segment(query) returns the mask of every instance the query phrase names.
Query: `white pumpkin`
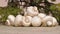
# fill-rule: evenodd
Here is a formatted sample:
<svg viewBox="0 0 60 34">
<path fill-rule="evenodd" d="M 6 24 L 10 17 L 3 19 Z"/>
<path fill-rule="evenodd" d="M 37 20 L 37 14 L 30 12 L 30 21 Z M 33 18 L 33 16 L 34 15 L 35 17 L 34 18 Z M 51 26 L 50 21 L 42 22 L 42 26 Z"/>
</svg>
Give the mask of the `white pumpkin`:
<svg viewBox="0 0 60 34">
<path fill-rule="evenodd" d="M 9 26 L 11 25 L 9 20 L 7 19 L 5 23 L 8 27 Z"/>
<path fill-rule="evenodd" d="M 31 21 L 32 17 L 30 16 L 24 16 L 23 19 L 22 23 L 23 21 L 23 26 L 30 26 L 31 25 Z"/>
<path fill-rule="evenodd" d="M 51 16 L 46 16 L 43 20 L 43 26 L 54 26 L 58 24 L 57 20 L 55 20 L 57 19 Z"/>
<path fill-rule="evenodd" d="M 22 18 L 23 16 L 21 15 L 17 15 L 14 22 L 15 22 L 15 26 L 22 26 Z"/>
<path fill-rule="evenodd" d="M 33 7 L 34 11 L 38 12 L 38 10 L 36 6 Z"/>
<path fill-rule="evenodd" d="M 31 21 L 32 21 L 32 26 L 40 26 L 41 24 L 41 20 L 38 16 L 34 16 Z"/>
<path fill-rule="evenodd" d="M 39 17 L 41 18 L 41 22 L 43 22 L 43 18 L 47 17 L 45 16 L 47 15 L 43 13 L 39 13 L 38 16 Z"/>
<path fill-rule="evenodd" d="M 51 21 L 47 21 L 47 26 L 52 26 L 52 22 Z"/>
<path fill-rule="evenodd" d="M 29 6 L 31 7 L 27 7 L 27 12 L 26 10 L 27 14 L 27 15 L 32 16 L 38 15 L 38 12 L 37 7 L 35 7 Z"/>
<path fill-rule="evenodd" d="M 55 17 L 51 17 L 53 18 L 53 26 L 57 26 L 58 24 L 57 19 Z"/>
<path fill-rule="evenodd" d="M 9 20 L 11 25 L 14 25 L 15 16 L 11 15 L 9 15 L 8 17 L 8 21 Z"/>
<path fill-rule="evenodd" d="M 46 14 L 42 13 L 39 13 L 38 15 L 42 20 L 45 16 L 46 18 Z"/>
<path fill-rule="evenodd" d="M 45 16 L 47 17 L 43 18 L 42 22 L 42 26 L 49 26 L 53 24 L 51 24 L 52 22 L 52 16 Z M 50 23 L 50 21 L 51 21 L 51 22 Z"/>
<path fill-rule="evenodd" d="M 47 25 L 50 26 L 57 26 L 58 24 L 58 23 L 55 17 L 51 17 L 50 19 L 51 19 L 49 24 L 49 21 Z M 49 25 L 50 24 L 52 25 Z"/>
</svg>

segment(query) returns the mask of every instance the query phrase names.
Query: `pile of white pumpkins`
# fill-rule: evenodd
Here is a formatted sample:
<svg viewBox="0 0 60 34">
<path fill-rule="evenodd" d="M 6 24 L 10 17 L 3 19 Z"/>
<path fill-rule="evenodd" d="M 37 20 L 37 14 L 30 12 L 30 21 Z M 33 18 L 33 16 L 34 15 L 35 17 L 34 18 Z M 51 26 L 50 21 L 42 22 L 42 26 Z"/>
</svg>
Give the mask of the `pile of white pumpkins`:
<svg viewBox="0 0 60 34">
<path fill-rule="evenodd" d="M 51 26 L 57 26 L 58 24 L 58 23 L 55 17 L 51 16 L 52 15 L 47 15 L 44 13 L 39 13 L 37 7 L 36 6 L 32 7 L 34 6 L 30 6 L 28 7 L 26 8 L 28 9 L 24 8 L 24 16 L 20 15 L 20 14 L 15 17 L 14 15 L 9 15 L 7 19 L 5 24 L 9 26 L 14 26 L 18 27 L 19 26 L 23 26 L 27 27 L 31 26 L 36 27 L 41 26 L 45 27 L 44 26 L 48 27 L 46 26 L 51 27 L 49 26 L 53 27 Z"/>
</svg>

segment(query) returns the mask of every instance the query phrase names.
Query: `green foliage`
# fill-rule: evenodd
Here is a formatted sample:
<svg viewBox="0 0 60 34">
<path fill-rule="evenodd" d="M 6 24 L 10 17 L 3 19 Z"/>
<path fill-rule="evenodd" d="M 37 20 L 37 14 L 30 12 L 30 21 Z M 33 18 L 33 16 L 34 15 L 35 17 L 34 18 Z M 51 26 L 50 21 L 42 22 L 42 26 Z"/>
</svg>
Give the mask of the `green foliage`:
<svg viewBox="0 0 60 34">
<path fill-rule="evenodd" d="M 60 4 L 58 4 L 50 6 L 50 9 L 53 11 L 57 11 L 55 10 L 60 11 Z"/>
<path fill-rule="evenodd" d="M 0 17 L 0 21 L 4 21 L 3 22 L 7 19 L 8 15 L 12 15 L 11 14 L 15 16 L 21 11 L 19 8 L 15 7 L 8 7 L 6 8 L 0 8 L 0 14 L 2 17 L 1 19 Z"/>
<path fill-rule="evenodd" d="M 60 22 L 60 4 L 58 4 L 50 6 L 50 10 L 52 11 L 54 17 L 55 16 L 56 17 L 59 22 Z"/>
<path fill-rule="evenodd" d="M 50 9 L 53 11 L 57 10 L 56 9 L 56 5 L 52 5 L 51 7 L 50 5 Z"/>
</svg>

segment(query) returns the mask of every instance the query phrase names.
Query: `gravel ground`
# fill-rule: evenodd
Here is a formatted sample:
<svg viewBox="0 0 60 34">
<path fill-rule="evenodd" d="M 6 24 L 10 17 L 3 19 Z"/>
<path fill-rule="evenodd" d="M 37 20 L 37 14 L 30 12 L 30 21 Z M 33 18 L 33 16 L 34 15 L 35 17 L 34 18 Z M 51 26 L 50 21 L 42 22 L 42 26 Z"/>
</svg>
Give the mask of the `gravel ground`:
<svg viewBox="0 0 60 34">
<path fill-rule="evenodd" d="M 8 26 L 0 25 L 0 34 L 60 34 L 60 26 L 52 27 L 16 27 Z"/>
</svg>

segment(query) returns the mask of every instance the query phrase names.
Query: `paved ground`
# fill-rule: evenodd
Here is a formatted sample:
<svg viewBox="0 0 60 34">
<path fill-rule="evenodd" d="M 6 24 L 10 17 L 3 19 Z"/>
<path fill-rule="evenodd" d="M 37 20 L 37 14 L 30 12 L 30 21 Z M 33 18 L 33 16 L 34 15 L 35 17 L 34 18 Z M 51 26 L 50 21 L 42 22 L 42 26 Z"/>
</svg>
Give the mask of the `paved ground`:
<svg viewBox="0 0 60 34">
<path fill-rule="evenodd" d="M 0 28 L 0 34 L 60 34 L 60 26 L 52 27 L 17 27 L 5 26 L 1 25 Z"/>
</svg>

